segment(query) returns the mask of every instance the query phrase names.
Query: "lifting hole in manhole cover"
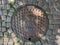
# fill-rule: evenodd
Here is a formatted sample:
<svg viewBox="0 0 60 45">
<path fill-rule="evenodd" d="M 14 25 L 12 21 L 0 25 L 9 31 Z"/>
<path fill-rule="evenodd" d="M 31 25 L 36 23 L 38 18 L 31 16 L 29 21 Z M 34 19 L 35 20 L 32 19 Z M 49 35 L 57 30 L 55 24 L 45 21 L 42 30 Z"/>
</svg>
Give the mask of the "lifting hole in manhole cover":
<svg viewBox="0 0 60 45">
<path fill-rule="evenodd" d="M 22 7 L 19 7 L 12 17 L 11 20 L 11 25 L 13 32 L 17 34 L 19 38 L 22 38 L 27 41 L 27 40 L 31 41 L 36 40 L 39 38 L 41 38 L 44 34 L 45 32 L 46 34 L 46 30 L 48 25 L 48 21 L 46 13 L 39 7 L 34 5 L 26 5 Z"/>
</svg>

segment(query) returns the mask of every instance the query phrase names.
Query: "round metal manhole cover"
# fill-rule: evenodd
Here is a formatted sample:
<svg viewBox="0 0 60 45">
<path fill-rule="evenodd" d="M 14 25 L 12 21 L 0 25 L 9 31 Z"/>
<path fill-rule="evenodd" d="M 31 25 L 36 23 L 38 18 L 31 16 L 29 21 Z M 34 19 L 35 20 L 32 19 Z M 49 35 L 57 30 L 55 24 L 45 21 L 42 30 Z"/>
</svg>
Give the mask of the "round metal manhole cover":
<svg viewBox="0 0 60 45">
<path fill-rule="evenodd" d="M 30 41 L 37 40 L 43 36 L 44 34 L 45 33 L 46 33 L 47 28 L 48 24 L 48 20 L 46 14 L 40 7 L 33 5 L 24 5 L 26 6 L 19 7 L 12 17 L 11 20 L 11 24 L 13 32 L 17 34 L 18 37 L 23 39 L 27 41 L 28 39 Z"/>
</svg>

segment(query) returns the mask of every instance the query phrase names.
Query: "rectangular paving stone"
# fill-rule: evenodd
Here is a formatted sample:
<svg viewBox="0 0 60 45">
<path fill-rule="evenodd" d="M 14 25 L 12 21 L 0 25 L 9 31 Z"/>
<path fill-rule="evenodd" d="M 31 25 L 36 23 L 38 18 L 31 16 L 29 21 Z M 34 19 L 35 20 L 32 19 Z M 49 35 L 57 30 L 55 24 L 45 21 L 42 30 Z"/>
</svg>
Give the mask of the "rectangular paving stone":
<svg viewBox="0 0 60 45">
<path fill-rule="evenodd" d="M 10 12 L 14 13 L 12 12 L 16 11 L 12 8 L 10 10 Z"/>
<path fill-rule="evenodd" d="M 57 35 L 57 31 L 59 30 L 54 28 L 53 33 L 53 35 Z"/>
<path fill-rule="evenodd" d="M 7 10 L 10 9 L 10 5 L 7 4 Z"/>
<path fill-rule="evenodd" d="M 60 29 L 59 27 L 58 32 L 60 35 Z"/>
<path fill-rule="evenodd" d="M 60 19 L 55 19 L 55 21 L 54 19 L 52 23 L 55 24 L 60 24 Z"/>
<path fill-rule="evenodd" d="M 8 31 L 10 33 L 12 33 L 13 32 L 11 28 L 9 28 Z"/>
<path fill-rule="evenodd" d="M 27 45 L 28 42 L 25 42 L 25 45 Z M 30 45 L 34 45 L 32 42 Z"/>
<path fill-rule="evenodd" d="M 53 20 L 49 20 L 49 24 L 53 24 Z"/>
<path fill-rule="evenodd" d="M 60 19 L 60 15 L 53 15 L 53 18 L 56 19 Z"/>
<path fill-rule="evenodd" d="M 2 4 L 4 4 L 4 0 L 2 0 Z"/>
<path fill-rule="evenodd" d="M 10 16 L 11 17 L 13 13 L 9 12 L 8 16 Z"/>
<path fill-rule="evenodd" d="M 2 28 L 2 32 L 5 32 L 6 30 L 6 28 Z"/>
<path fill-rule="evenodd" d="M 2 26 L 6 26 L 5 22 L 2 22 Z"/>
<path fill-rule="evenodd" d="M 11 21 L 11 17 L 7 17 L 7 22 L 10 22 Z"/>
<path fill-rule="evenodd" d="M 6 38 L 8 33 L 6 32 L 4 32 L 4 37 Z"/>
<path fill-rule="evenodd" d="M 0 36 L 3 36 L 3 34 L 4 33 L 0 32 Z"/>
<path fill-rule="evenodd" d="M 2 20 L 6 20 L 6 17 L 5 16 L 1 16 L 2 18 Z"/>
<path fill-rule="evenodd" d="M 0 9 L 0 15 L 2 15 L 2 11 Z"/>
<path fill-rule="evenodd" d="M 11 38 L 8 43 L 8 45 L 13 45 L 13 40 Z"/>
<path fill-rule="evenodd" d="M 2 8 L 4 9 L 7 9 L 7 6 L 5 5 L 4 4 Z"/>
<path fill-rule="evenodd" d="M 7 15 L 7 10 L 3 10 L 3 15 Z"/>
<path fill-rule="evenodd" d="M 49 25 L 49 29 L 54 29 L 54 25 Z"/>
<path fill-rule="evenodd" d="M 0 5 L 0 10 L 2 7 L 2 5 Z"/>
<path fill-rule="evenodd" d="M 0 28 L 2 26 L 0 21 Z"/>
<path fill-rule="evenodd" d="M 36 42 L 36 45 L 41 45 L 41 43 L 40 42 Z"/>
<path fill-rule="evenodd" d="M 46 36 L 51 36 L 53 33 L 52 34 L 53 30 L 51 29 L 49 30 L 48 30 L 46 34 L 48 35 Z"/>
<path fill-rule="evenodd" d="M 2 29 L 0 26 L 0 33 Z"/>
<path fill-rule="evenodd" d="M 60 24 L 55 24 L 54 27 L 54 29 L 59 29 L 60 28 Z"/>
<path fill-rule="evenodd" d="M 48 43 L 44 43 L 43 45 L 50 45 Z"/>
<path fill-rule="evenodd" d="M 2 2 L 1 0 L 0 0 L 0 6 Z"/>
<path fill-rule="evenodd" d="M 8 0 L 3 0 L 5 5 L 6 4 L 8 3 Z"/>
<path fill-rule="evenodd" d="M 6 27 L 10 27 L 12 25 L 9 23 L 7 23 Z"/>
<path fill-rule="evenodd" d="M 4 44 L 3 43 L 3 39 L 0 39 L 0 45 Z"/>
<path fill-rule="evenodd" d="M 8 38 L 4 38 L 4 45 L 7 45 L 8 41 Z"/>
</svg>

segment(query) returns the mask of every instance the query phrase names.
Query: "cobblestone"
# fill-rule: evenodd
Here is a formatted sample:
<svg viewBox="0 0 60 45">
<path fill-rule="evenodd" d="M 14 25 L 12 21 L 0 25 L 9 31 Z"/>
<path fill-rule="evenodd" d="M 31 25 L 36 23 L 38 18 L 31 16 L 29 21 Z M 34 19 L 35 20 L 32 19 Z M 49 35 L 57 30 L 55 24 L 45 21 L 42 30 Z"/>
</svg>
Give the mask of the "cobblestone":
<svg viewBox="0 0 60 45">
<path fill-rule="evenodd" d="M 8 43 L 8 45 L 13 45 L 13 42 L 11 38 Z"/>
<path fill-rule="evenodd" d="M 0 45 L 4 44 L 3 43 L 3 39 L 0 39 Z"/>
<path fill-rule="evenodd" d="M 5 22 L 2 22 L 2 26 L 6 26 Z"/>
<path fill-rule="evenodd" d="M 1 16 L 2 18 L 2 20 L 6 20 L 6 17 L 5 16 Z"/>
<path fill-rule="evenodd" d="M 37 44 L 35 45 L 41 45 L 40 41 L 35 43 Z"/>
<path fill-rule="evenodd" d="M 49 20 L 49 24 L 53 24 L 53 20 Z"/>
<path fill-rule="evenodd" d="M 54 25 L 49 25 L 49 29 L 54 29 Z"/>
<path fill-rule="evenodd" d="M 60 19 L 60 15 L 53 15 L 53 18 L 56 19 Z"/>
<path fill-rule="evenodd" d="M 51 15 L 48 15 L 48 19 L 51 20 L 53 20 L 53 15 L 49 14 Z"/>
<path fill-rule="evenodd" d="M 7 10 L 3 10 L 3 15 L 7 15 Z"/>
<path fill-rule="evenodd" d="M 6 30 L 6 28 L 2 28 L 2 32 L 5 32 Z"/>
<path fill-rule="evenodd" d="M 2 28 L 0 26 L 0 32 Z"/>
<path fill-rule="evenodd" d="M 54 24 L 60 24 L 60 20 L 59 19 L 53 20 L 52 24 L 53 23 Z"/>
<path fill-rule="evenodd" d="M 8 43 L 8 38 L 4 38 L 4 45 L 7 45 Z"/>
</svg>

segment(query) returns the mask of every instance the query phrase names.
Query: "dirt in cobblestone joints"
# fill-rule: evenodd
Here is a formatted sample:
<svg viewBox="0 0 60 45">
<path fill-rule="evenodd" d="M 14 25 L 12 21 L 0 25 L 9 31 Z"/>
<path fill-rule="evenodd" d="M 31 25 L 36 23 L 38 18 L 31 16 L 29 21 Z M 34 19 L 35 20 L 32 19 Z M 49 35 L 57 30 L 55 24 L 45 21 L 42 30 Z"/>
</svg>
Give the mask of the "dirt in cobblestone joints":
<svg viewBox="0 0 60 45">
<path fill-rule="evenodd" d="M 52 28 L 52 29 L 49 29 L 49 31 L 47 33 L 49 33 L 50 34 L 49 31 L 53 31 L 53 37 L 52 37 L 52 35 L 51 36 L 52 38 L 50 38 L 50 35 L 48 36 L 49 37 L 48 42 L 49 44 L 47 44 L 46 43 L 44 45 L 49 45 L 50 44 L 50 45 L 60 45 L 60 41 L 59 40 L 60 40 L 60 38 L 59 38 L 60 36 L 59 36 L 59 33 L 60 33 L 59 29 L 60 30 L 60 0 L 28 0 L 28 3 L 30 3 L 31 4 L 32 3 L 32 4 L 38 4 L 38 6 L 42 7 L 44 10 L 47 11 L 49 17 L 48 18 L 49 18 L 49 20 L 54 20 L 53 23 L 50 21 L 51 23 L 49 24 L 50 25 L 50 24 L 53 25 L 53 28 L 51 27 L 50 28 Z M 2 12 L 4 12 L 3 14 L 3 16 L 5 16 L 6 13 L 5 13 L 4 9 L 6 10 L 6 5 L 0 5 L 0 15 L 2 15 Z M 7 22 L 5 21 L 6 18 L 4 17 L 4 19 L 2 18 L 4 21 Z M 26 1 L 23 1 L 21 0 L 21 2 L 26 2 Z M 17 0 L 16 2 L 20 2 Z M 56 38 L 56 39 L 52 39 L 52 38 Z M 1 10 L 1 8 L 4 8 Z M 52 16 L 50 17 L 50 16 Z M 4 2 L 4 1 L 3 1 Z M 5 2 L 6 2 L 6 1 Z M 6 3 L 7 4 L 7 3 Z M 10 9 L 10 8 L 9 8 Z M 5 14 L 4 14 L 5 13 Z M 7 15 L 8 16 L 8 15 Z M 3 26 L 4 27 L 4 26 Z M 47 37 L 47 36 L 46 36 Z M 57 39 L 57 40 L 56 40 Z M 50 42 L 50 43 L 49 42 Z"/>
</svg>

